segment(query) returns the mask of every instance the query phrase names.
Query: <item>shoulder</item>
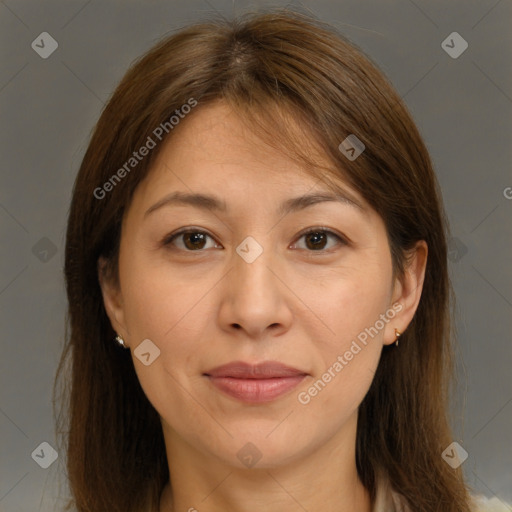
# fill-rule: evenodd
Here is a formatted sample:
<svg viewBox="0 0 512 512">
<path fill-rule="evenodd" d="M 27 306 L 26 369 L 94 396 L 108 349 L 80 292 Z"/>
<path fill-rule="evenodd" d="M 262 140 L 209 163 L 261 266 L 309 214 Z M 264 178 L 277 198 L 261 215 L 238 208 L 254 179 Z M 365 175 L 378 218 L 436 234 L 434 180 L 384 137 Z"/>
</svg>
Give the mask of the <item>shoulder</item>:
<svg viewBox="0 0 512 512">
<path fill-rule="evenodd" d="M 377 479 L 377 487 L 375 504 L 372 512 L 411 512 L 404 498 L 392 489 L 388 479 L 382 472 Z"/>
<path fill-rule="evenodd" d="M 473 496 L 473 512 L 509 512 L 512 510 L 512 506 L 507 504 L 495 497 L 489 499 L 483 496 Z"/>
<path fill-rule="evenodd" d="M 490 499 L 483 496 L 472 496 L 471 511 L 474 512 L 512 512 L 512 506 L 502 501 L 495 497 Z M 390 492 L 391 498 L 391 502 L 395 508 L 385 509 L 388 510 L 392 510 L 398 512 L 411 512 L 411 509 L 401 495 L 393 491 Z M 382 508 L 377 508 L 374 512 L 380 512 Z"/>
<path fill-rule="evenodd" d="M 471 496 L 471 512 L 512 512 L 512 505 L 507 504 L 495 497 L 490 499 L 483 496 Z M 393 509 L 388 509 L 398 512 L 410 512 L 411 510 L 405 500 L 397 493 L 391 490 L 391 496 L 392 502 L 395 508 Z M 378 508 L 376 512 L 381 511 Z"/>
<path fill-rule="evenodd" d="M 411 508 L 404 498 L 390 486 L 388 479 L 381 475 L 377 482 L 377 493 L 376 500 L 373 512 L 411 512 Z M 491 498 L 487 498 L 481 495 L 471 496 L 471 512 L 512 512 L 512 506 L 502 501 L 495 497 Z"/>
</svg>

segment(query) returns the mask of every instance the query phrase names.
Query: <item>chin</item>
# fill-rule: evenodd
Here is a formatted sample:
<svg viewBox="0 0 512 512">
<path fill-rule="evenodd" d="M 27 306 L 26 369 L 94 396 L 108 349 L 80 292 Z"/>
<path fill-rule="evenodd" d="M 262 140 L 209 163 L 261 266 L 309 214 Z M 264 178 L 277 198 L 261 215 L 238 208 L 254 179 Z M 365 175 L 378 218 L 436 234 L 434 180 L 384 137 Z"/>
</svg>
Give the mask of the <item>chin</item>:
<svg viewBox="0 0 512 512">
<path fill-rule="evenodd" d="M 245 434 L 240 433 L 235 436 L 235 440 L 230 441 L 229 452 L 227 463 L 235 466 L 239 468 L 258 469 L 270 469 L 287 465 L 292 463 L 302 457 L 307 450 L 308 445 L 313 446 L 315 443 L 298 443 L 297 435 L 292 435 L 283 431 L 282 433 L 274 432 L 269 435 L 270 429 L 265 429 L 264 431 L 254 432 L 249 429 Z M 223 457 L 225 460 L 225 453 Z"/>
</svg>

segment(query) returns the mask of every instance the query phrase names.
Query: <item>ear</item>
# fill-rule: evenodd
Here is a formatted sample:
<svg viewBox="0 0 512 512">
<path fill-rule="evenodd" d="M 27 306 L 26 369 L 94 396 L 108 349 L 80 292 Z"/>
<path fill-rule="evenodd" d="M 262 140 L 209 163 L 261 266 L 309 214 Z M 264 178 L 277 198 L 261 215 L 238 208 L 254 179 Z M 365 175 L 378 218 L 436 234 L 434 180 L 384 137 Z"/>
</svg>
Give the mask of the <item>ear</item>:
<svg viewBox="0 0 512 512">
<path fill-rule="evenodd" d="M 396 342 L 395 327 L 400 333 L 404 333 L 415 314 L 420 300 L 423 287 L 428 251 L 428 246 L 424 240 L 420 240 L 415 245 L 408 253 L 404 271 L 404 275 L 395 279 L 391 305 L 397 313 L 386 325 L 384 336 L 384 344 L 388 345 Z"/>
<path fill-rule="evenodd" d="M 126 340 L 127 331 L 126 327 L 121 290 L 118 281 L 111 273 L 108 263 L 104 257 L 99 257 L 97 267 L 98 277 L 102 293 L 104 306 L 111 323 L 112 327 L 120 336 Z"/>
</svg>

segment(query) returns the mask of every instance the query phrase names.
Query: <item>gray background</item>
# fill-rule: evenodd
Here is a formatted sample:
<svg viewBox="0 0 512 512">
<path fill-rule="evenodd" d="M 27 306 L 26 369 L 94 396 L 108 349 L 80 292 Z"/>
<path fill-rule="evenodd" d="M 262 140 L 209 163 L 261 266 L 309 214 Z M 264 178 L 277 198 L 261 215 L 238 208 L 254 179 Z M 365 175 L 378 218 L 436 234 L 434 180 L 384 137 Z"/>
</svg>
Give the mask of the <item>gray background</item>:
<svg viewBox="0 0 512 512">
<path fill-rule="evenodd" d="M 65 296 L 62 275 L 65 223 L 73 182 L 93 127 L 104 104 L 130 63 L 167 33 L 216 11 L 228 16 L 248 9 L 287 4 L 220 0 L 176 2 L 152 1 L 35 1 L 7 0 L 0 2 L 0 118 L 2 123 L 0 209 L 0 320 L 1 324 L 0 393 L 0 508 L 1 512 L 54 511 L 66 494 L 63 452 L 49 469 L 41 469 L 30 456 L 43 440 L 56 447 L 51 405 L 51 389 L 64 335 Z M 511 157 L 512 109 L 511 36 L 512 0 L 458 1 L 395 0 L 303 2 L 301 9 L 308 9 L 335 26 L 370 55 L 387 74 L 408 105 L 431 152 L 440 181 L 454 239 L 451 243 L 450 269 L 458 300 L 457 326 L 460 340 L 459 377 L 456 405 L 465 407 L 454 423 L 455 439 L 470 453 L 463 466 L 469 482 L 479 492 L 512 503 L 512 352 L 511 348 L 512 286 L 512 188 Z M 441 42 L 455 30 L 470 44 L 467 50 L 455 60 L 441 48 Z M 50 58 L 42 59 L 30 45 L 45 30 L 60 44 Z"/>
</svg>

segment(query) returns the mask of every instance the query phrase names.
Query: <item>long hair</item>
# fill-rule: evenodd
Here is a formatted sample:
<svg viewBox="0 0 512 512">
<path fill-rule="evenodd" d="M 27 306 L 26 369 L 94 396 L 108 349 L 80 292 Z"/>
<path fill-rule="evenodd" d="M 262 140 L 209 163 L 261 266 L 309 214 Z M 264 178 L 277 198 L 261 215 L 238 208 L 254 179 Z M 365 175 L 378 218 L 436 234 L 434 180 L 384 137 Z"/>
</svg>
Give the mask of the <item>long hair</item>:
<svg viewBox="0 0 512 512">
<path fill-rule="evenodd" d="M 460 470 L 454 470 L 444 462 L 440 454 L 451 443 L 447 396 L 453 356 L 450 320 L 453 295 L 447 269 L 447 246 L 448 226 L 438 185 L 428 151 L 403 101 L 374 63 L 333 28 L 311 16 L 280 9 L 257 14 L 247 14 L 231 21 L 214 19 L 187 27 L 165 38 L 132 65 L 109 100 L 95 128 L 75 181 L 69 215 L 65 254 L 65 274 L 68 303 L 68 333 L 54 383 L 63 381 L 62 409 L 57 421 L 66 445 L 68 480 L 72 498 L 67 505 L 81 512 L 137 512 L 158 509 L 160 494 L 169 477 L 164 441 L 159 416 L 146 397 L 138 381 L 130 354 L 114 342 L 115 334 L 105 312 L 98 279 L 98 258 L 108 260 L 110 276 L 115 279 L 122 221 L 138 183 L 147 175 L 165 140 L 181 127 L 169 121 L 184 104 L 195 105 L 189 115 L 216 101 L 225 101 L 260 138 L 300 162 L 311 174 L 334 188 L 343 180 L 358 191 L 385 222 L 395 277 L 403 276 L 408 252 L 419 239 L 428 243 L 428 259 L 421 298 L 414 317 L 396 350 L 385 346 L 372 384 L 359 409 L 356 449 L 358 475 L 373 497 L 378 473 L 384 471 L 393 488 L 406 498 L 415 512 L 468 512 L 468 496 Z M 366 145 L 363 154 L 351 161 L 338 147 L 351 134 Z M 126 166 L 135 151 L 147 142 L 150 136 L 157 145 L 131 169 Z M 333 165 L 321 167 L 312 156 L 311 149 L 318 148 Z M 300 138 L 290 127 L 291 118 L 303 132 Z"/>
</svg>

